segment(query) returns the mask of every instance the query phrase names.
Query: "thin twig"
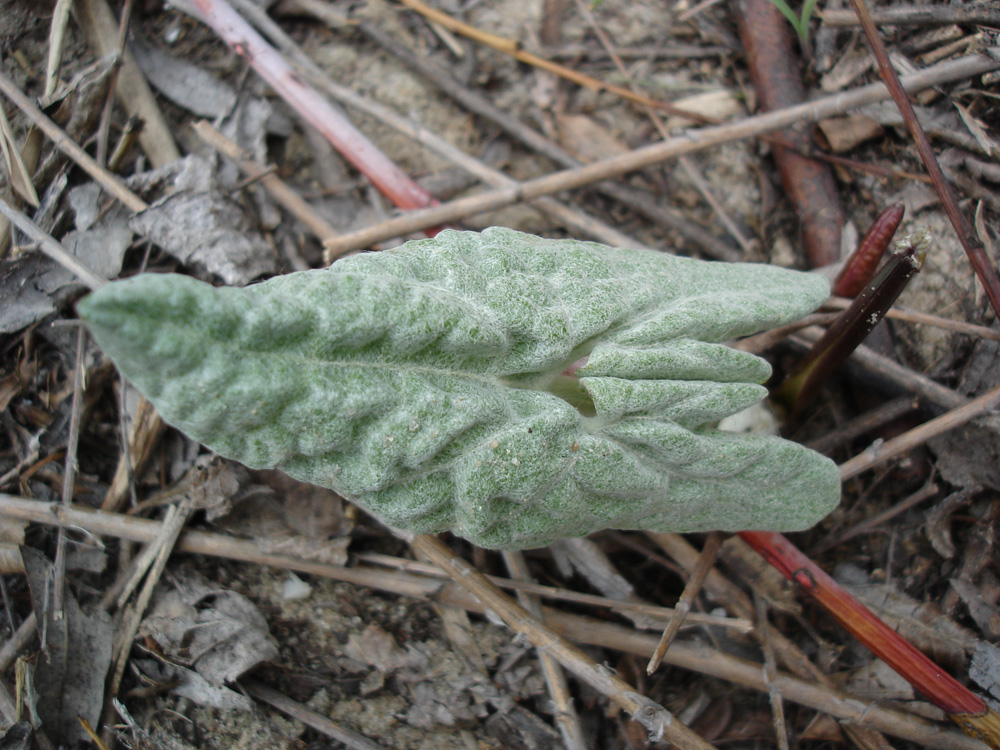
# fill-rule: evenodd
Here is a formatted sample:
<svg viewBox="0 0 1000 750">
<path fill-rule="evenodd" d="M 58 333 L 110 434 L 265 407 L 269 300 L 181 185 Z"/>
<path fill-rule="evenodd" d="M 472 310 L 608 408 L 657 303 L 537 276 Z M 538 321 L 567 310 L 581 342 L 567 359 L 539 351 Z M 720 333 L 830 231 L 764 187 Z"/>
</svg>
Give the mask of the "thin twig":
<svg viewBox="0 0 1000 750">
<path fill-rule="evenodd" d="M 190 512 L 180 513 L 184 500 L 167 506 L 167 511 L 161 522 L 160 532 L 154 541 L 146 545 L 140 554 L 133 558 L 127 575 L 123 580 L 113 600 L 113 608 L 123 609 L 139 584 L 162 554 L 163 550 L 172 550 Z"/>
<path fill-rule="evenodd" d="M 33 208 L 38 209 L 40 202 L 31 175 L 34 165 L 26 163 L 23 154 L 28 156 L 31 141 L 40 141 L 38 133 L 30 128 L 23 147 L 18 148 L 13 130 L 4 109 L 0 106 L 0 150 L 8 175 L 6 182 L 0 195 L 10 196 L 12 190 Z M 6 255 L 10 243 L 9 224 L 4 222 L 5 226 L 1 227 L 5 234 L 4 240 L 7 247 L 3 248 L 2 255 Z M 29 158 L 28 162 L 38 160 Z"/>
<path fill-rule="evenodd" d="M 849 170 L 902 181 L 913 181 L 931 184 L 931 180 L 926 174 L 909 172 L 905 170 L 850 158 L 826 152 L 814 147 L 801 151 L 803 156 L 841 166 Z M 770 142 L 775 143 L 779 142 L 780 136 L 770 136 Z M 795 148 L 792 144 L 788 143 L 787 148 Z"/>
<path fill-rule="evenodd" d="M 875 729 L 929 748 L 944 750 L 983 750 L 983 744 L 954 729 L 931 722 L 916 715 L 884 707 L 828 686 L 779 673 L 772 681 L 786 700 L 821 711 L 845 721 L 841 726 L 846 730 L 853 728 L 867 730 Z M 770 690 L 761 664 L 730 656 L 701 645 L 676 641 L 664 657 L 664 662 L 676 667 L 712 676 L 766 694 Z M 546 617 L 552 628 L 576 642 L 613 648 L 645 658 L 652 654 L 658 640 L 657 636 L 638 632 L 631 628 L 553 610 L 545 609 Z"/>
<path fill-rule="evenodd" d="M 925 168 L 931 177 L 943 207 L 974 270 L 985 290 L 995 313 L 1000 317 L 1000 277 L 990 261 L 981 242 L 977 238 L 970 223 L 958 205 L 953 193 L 941 170 L 940 166 L 928 139 L 922 128 L 890 59 L 884 44 L 864 0 L 850 0 L 862 24 L 866 37 L 878 63 L 881 76 L 899 110 L 910 133 Z"/>
<path fill-rule="evenodd" d="M 174 550 L 181 552 L 233 559 L 313 574 L 405 596 L 429 598 L 482 613 L 483 606 L 456 585 L 404 573 L 387 575 L 376 571 L 332 565 L 290 556 L 262 553 L 254 540 L 237 539 L 216 533 L 185 529 Z M 881 708 L 834 689 L 824 683 L 828 678 L 802 656 L 800 661 L 810 678 L 806 680 L 780 675 L 777 681 L 786 699 L 868 727 L 879 727 L 888 733 L 940 750 L 982 750 L 980 745 L 954 730 L 944 729 L 915 715 Z M 98 533 L 143 542 L 155 540 L 161 525 L 158 521 L 76 507 L 66 510 L 61 505 L 0 494 L 0 514 L 51 525 L 76 526 Z M 627 628 L 547 608 L 543 611 L 550 625 L 579 642 L 613 648 L 649 658 L 659 638 Z M 766 693 L 760 665 L 684 642 L 676 642 L 664 658 L 665 663 L 711 675 Z M 718 599 L 721 595 L 720 580 L 745 601 L 746 610 L 752 614 L 752 605 L 744 593 L 713 571 L 705 581 Z M 779 655 L 785 658 L 798 648 L 772 627 L 768 633 Z M 699 553 L 690 547 L 692 566 Z M 686 544 L 679 535 L 649 535 L 674 538 Z M 843 727 L 850 732 L 851 723 Z"/>
<path fill-rule="evenodd" d="M 185 525 L 194 509 L 194 505 L 185 499 L 178 504 L 170 507 L 162 523 L 156 540 L 149 544 L 133 565 L 132 575 L 118 598 L 119 607 L 130 594 L 132 587 L 142 575 L 146 574 L 145 581 L 134 602 L 122 609 L 119 618 L 119 627 L 115 634 L 110 678 L 107 683 L 104 714 L 106 730 L 104 736 L 107 741 L 112 741 L 113 736 L 111 727 L 114 711 L 112 700 L 117 695 L 131 650 L 132 644 L 138 632 L 143 617 L 170 556 Z"/>
<path fill-rule="evenodd" d="M 108 744 L 99 736 L 97 734 L 87 719 L 81 716 L 78 716 L 78 720 L 84 731 L 94 743 L 99 750 L 110 750 Z"/>
<path fill-rule="evenodd" d="M 752 251 L 751 243 L 743 235 L 739 227 L 712 193 L 708 184 L 692 162 L 685 155 L 678 159 L 679 164 L 731 236 L 747 255 Z M 612 41 L 599 24 L 584 0 L 575 0 L 578 11 L 586 20 L 613 62 L 619 73 L 628 84 L 631 91 L 635 92 L 636 88 L 629 72 L 619 56 Z M 652 106 L 644 106 L 646 114 L 664 140 L 669 139 L 670 134 L 662 119 Z"/>
<path fill-rule="evenodd" d="M 813 121 L 885 99 L 889 94 L 880 82 L 845 93 L 841 93 L 785 109 L 749 117 L 739 122 L 688 131 L 683 135 L 589 164 L 523 182 L 518 188 L 494 190 L 480 195 L 449 202 L 433 208 L 418 210 L 369 228 L 343 235 L 334 242 L 326 243 L 327 251 L 336 254 L 365 247 L 389 238 L 456 221 L 477 213 L 489 211 L 563 190 L 575 188 L 632 171 L 658 162 L 732 141 L 752 137 L 802 121 Z M 938 65 L 903 79 L 906 90 L 916 90 L 1000 68 L 1000 62 L 983 55 L 973 55 Z"/>
<path fill-rule="evenodd" d="M 988 710 L 985 702 L 944 671 L 865 607 L 782 535 L 776 532 L 744 531 L 739 536 L 789 580 L 796 584 L 818 602 L 834 619 L 895 671 L 902 676 L 938 707 L 954 716 L 984 715 Z"/>
<path fill-rule="evenodd" d="M 936 315 L 899 307 L 894 307 L 886 312 L 886 317 L 895 320 L 929 325 L 942 329 L 990 340 L 1000 340 L 1000 331 L 985 326 L 947 318 Z M 824 303 L 823 308 L 842 309 L 847 309 L 854 301 L 841 297 L 831 297 Z"/>
<path fill-rule="evenodd" d="M 336 236 L 337 230 L 271 170 L 255 161 L 235 142 L 228 138 L 206 121 L 198 121 L 192 126 L 197 135 L 204 141 L 234 161 L 241 170 L 251 178 L 258 179 L 275 200 L 306 226 L 321 241 Z"/>
<path fill-rule="evenodd" d="M 583 537 L 572 537 L 557 541 L 552 548 L 553 554 L 566 560 L 589 585 L 606 596 L 619 600 L 646 603 L 634 590 L 633 586 L 617 569 L 615 564 L 604 549 L 594 541 Z M 659 630 L 666 626 L 666 621 L 652 621 L 646 616 L 621 610 L 625 616 L 641 629 L 649 628 Z M 676 609 L 670 616 L 676 615 Z"/>
<path fill-rule="evenodd" d="M 623 59 L 649 61 L 668 59 L 690 60 L 711 57 L 725 57 L 736 51 L 734 47 L 721 45 L 683 44 L 671 39 L 669 46 L 655 43 L 621 47 L 618 48 L 618 54 Z M 607 54 L 584 41 L 578 42 L 566 41 L 553 48 L 547 56 L 553 59 L 585 60 L 589 62 L 603 61 Z M 542 39 L 543 52 L 550 45 Z"/>
<path fill-rule="evenodd" d="M 421 125 L 368 98 L 363 97 L 350 89 L 337 83 L 309 59 L 297 44 L 257 6 L 237 0 L 239 6 L 253 23 L 283 52 L 312 84 L 342 104 L 365 113 L 421 144 L 493 187 L 517 187 L 518 182 L 459 149 Z M 577 233 L 614 246 L 639 248 L 642 243 L 579 209 L 569 207 L 551 197 L 543 197 L 530 204 Z M 327 252 L 323 259 L 328 263 L 336 258 Z"/>
<path fill-rule="evenodd" d="M 0 91 L 10 98 L 55 144 L 62 151 L 88 173 L 99 185 L 133 211 L 142 212 L 147 206 L 146 202 L 130 190 L 114 175 L 100 165 L 40 110 L 0 70 Z M 11 207 L 0 197 L 0 212 L 9 218 L 26 234 L 37 242 L 45 253 L 75 274 L 92 290 L 103 285 L 106 281 L 71 254 L 27 217 Z M 116 506 L 124 496 L 128 481 L 130 467 L 126 460 L 120 463 L 105 500 L 107 507 Z M 136 432 L 137 444 L 151 449 L 151 445 L 165 428 L 154 412 L 150 418 L 144 421 L 145 429 Z M 169 150 L 158 151 L 161 159 L 169 157 Z M 133 451 L 133 455 L 148 455 L 137 451 Z"/>
<path fill-rule="evenodd" d="M 991 412 L 1000 406 L 1000 385 L 964 405 L 939 416 L 890 440 L 873 445 L 840 466 L 841 479 L 846 480 L 913 448 L 926 442 L 932 438 L 963 425 L 975 418 Z"/>
<path fill-rule="evenodd" d="M 232 49 L 247 60 L 254 69 L 285 101 L 329 140 L 347 160 L 369 178 L 373 184 L 399 208 L 410 209 L 435 204 L 431 195 L 408 176 L 367 138 L 338 110 L 296 74 L 286 60 L 272 47 L 237 13 L 223 0 L 191 0 L 201 13 L 205 22 Z"/>
<path fill-rule="evenodd" d="M 101 511 L 118 511 L 129 493 L 130 485 L 133 475 L 143 467 L 152 454 L 154 448 L 166 430 L 166 425 L 156 411 L 154 406 L 144 397 L 140 395 L 127 430 L 124 424 L 121 428 L 123 449 L 115 472 L 101 505 Z M 121 383 L 122 396 L 120 409 L 121 419 L 124 423 L 126 414 L 125 401 L 126 384 Z"/>
<path fill-rule="evenodd" d="M 78 329 L 76 355 L 73 367 L 72 386 L 73 392 L 67 444 L 64 462 L 62 497 L 62 506 L 69 508 L 73 502 L 77 465 L 77 454 L 83 405 L 84 379 L 84 360 L 87 343 L 87 331 L 82 325 Z M 65 585 L 66 541 L 65 529 L 60 528 L 57 538 L 56 554 L 54 559 L 53 616 L 57 620 L 63 617 Z"/>
<path fill-rule="evenodd" d="M 597 607 L 626 614 L 635 613 L 667 621 L 674 615 L 674 609 L 649 604 L 641 600 L 615 599 L 531 582 L 493 576 L 488 576 L 491 582 L 503 589 L 536 595 L 544 599 Z M 359 553 L 353 556 L 354 560 L 433 577 L 447 577 L 437 566 L 405 558 L 395 557 L 378 553 Z M 705 613 L 691 612 L 686 617 L 688 625 L 702 625 L 731 628 L 738 632 L 749 633 L 753 626 L 749 619 L 743 618 L 721 617 Z"/>
<path fill-rule="evenodd" d="M 659 109 L 669 114 L 681 116 L 698 121 L 704 120 L 702 116 L 634 92 L 629 89 L 604 82 L 524 50 L 517 41 L 486 32 L 456 19 L 417 0 L 399 0 L 403 4 L 419 13 L 427 19 L 440 24 L 450 30 L 541 70 L 547 71 L 586 88 L 596 91 L 606 91 L 626 100 L 642 105 Z"/>
<path fill-rule="evenodd" d="M 72 5 L 72 0 L 57 0 L 52 15 L 48 44 L 48 50 L 44 90 L 43 96 L 47 98 L 55 91 L 59 76 L 59 71 L 63 50 L 66 30 Z"/>
<path fill-rule="evenodd" d="M 99 185 L 133 211 L 140 212 L 148 206 L 141 198 L 128 189 L 122 181 L 102 167 L 51 120 L 24 94 L 19 90 L 12 80 L 0 70 L 0 92 L 6 96 L 62 151 L 92 177 Z"/>
<path fill-rule="evenodd" d="M 96 160 L 99 164 L 108 165 L 107 154 L 115 91 L 122 67 L 122 60 L 126 46 L 127 34 L 134 0 L 125 0 L 121 13 L 116 44 L 116 58 L 117 62 L 110 72 L 108 83 L 109 88 L 100 115 L 97 134 L 97 145 L 95 155 Z"/>
<path fill-rule="evenodd" d="M 768 623 L 756 629 L 751 634 L 762 646 L 765 637 L 781 663 L 798 677 L 810 684 L 815 684 L 831 690 L 834 686 L 830 677 L 808 659 L 801 649 L 786 636 Z M 705 589 L 732 613 L 742 617 L 754 618 L 754 608 L 750 597 L 740 588 L 716 570 L 712 570 L 705 579 Z M 681 534 L 667 533 L 647 533 L 662 549 L 690 573 L 696 570 L 701 555 Z M 860 746 L 885 746 L 885 741 L 875 729 L 858 725 L 850 721 L 842 721 L 841 728 Z M 674 652 L 683 645 L 679 643 L 665 655 L 665 661 L 672 663 L 680 656 Z M 801 703 L 798 694 L 786 693 L 790 700 Z M 832 715 L 844 718 L 843 714 L 828 710 Z M 899 734 L 886 728 L 889 733 Z"/>
<path fill-rule="evenodd" d="M 326 717 L 293 700 L 258 681 L 250 679 L 243 679 L 238 683 L 247 693 L 305 724 L 354 750 L 382 750 L 382 746 L 366 737 L 336 724 Z"/>
<path fill-rule="evenodd" d="M 793 334 L 808 328 L 830 324 L 838 317 L 838 313 L 827 313 L 821 312 L 807 315 L 797 321 L 732 342 L 730 346 L 735 349 L 757 354 L 762 354 L 787 339 Z"/>
<path fill-rule="evenodd" d="M 171 126 L 167 121 L 149 85 L 129 49 L 126 45 L 121 51 L 120 65 L 115 92 L 121 105 L 130 117 L 138 117 L 144 124 L 138 134 L 139 142 L 153 167 L 159 167 L 178 160 L 181 155 L 174 140 Z M 89 44 L 94 49 L 97 56 L 102 58 L 117 53 L 120 26 L 115 20 L 113 13 L 105 0 L 76 0 L 76 17 L 83 28 Z"/>
<path fill-rule="evenodd" d="M 723 1 L 721 0 L 702 0 L 702 2 L 697 3 L 693 6 L 685 10 L 677 16 L 676 20 L 681 23 L 685 22 L 711 8 Z"/>
<path fill-rule="evenodd" d="M 899 388 L 917 395 L 926 402 L 942 410 L 954 409 L 968 403 L 969 399 L 961 393 L 941 385 L 928 377 L 900 364 L 891 358 L 879 354 L 867 346 L 861 345 L 856 348 L 847 361 L 847 365 L 856 364 L 877 378 L 887 381 Z M 789 341 L 793 342 L 798 346 L 808 347 L 822 336 L 822 329 L 809 327 L 790 337 Z"/>
<path fill-rule="evenodd" d="M 362 22 L 357 27 L 360 32 L 404 63 L 410 69 L 416 71 L 465 108 L 493 123 L 522 144 L 567 169 L 577 168 L 581 162 L 542 134 L 526 126 L 517 118 L 495 106 L 489 98 L 455 80 L 449 72 L 433 63 L 424 55 L 419 55 L 374 25 Z M 618 181 L 609 180 L 596 183 L 595 189 L 660 226 L 669 227 L 709 256 L 720 260 L 735 261 L 740 259 L 739 254 L 724 242 L 711 235 L 680 212 L 661 206 L 652 196 Z M 322 20 L 329 14 L 330 5 L 322 0 L 293 0 L 293 6 L 315 15 Z"/>
<path fill-rule="evenodd" d="M 414 575 L 403 575 L 406 581 L 402 591 L 399 587 L 400 575 L 362 565 L 340 566 L 289 556 L 263 553 L 254 541 L 238 539 L 224 534 L 189 529 L 184 532 L 176 547 L 177 551 L 193 554 L 203 554 L 288 569 L 373 588 L 380 588 L 412 596 L 428 596 L 446 586 L 447 576 L 438 567 L 398 558 L 398 568 Z M 60 518 L 68 525 L 75 525 L 97 534 L 108 535 L 140 543 L 151 543 L 158 537 L 160 524 L 152 520 L 114 512 L 86 510 L 76 505 L 64 513 L 53 504 L 0 494 L 0 513 L 35 522 L 60 524 Z M 620 601 L 604 597 L 499 577 L 490 577 L 491 582 L 502 588 L 534 594 L 550 600 L 565 601 L 621 612 L 636 612 L 665 621 L 673 615 L 674 609 L 636 602 Z M 691 612 L 687 620 L 692 624 L 729 628 L 745 634 L 753 629 L 749 618 L 735 618 Z M 381 564 L 390 564 L 383 555 Z M 370 556 L 355 556 L 362 561 Z"/>
<path fill-rule="evenodd" d="M 434 536 L 406 534 L 406 538 L 414 549 L 428 558 L 448 573 L 452 579 L 475 596 L 485 607 L 493 611 L 516 633 L 526 636 L 538 649 L 546 652 L 556 659 L 568 670 L 604 695 L 619 708 L 631 714 L 633 719 L 641 724 L 657 739 L 662 739 L 685 749 L 696 748 L 706 750 L 712 746 L 677 720 L 669 711 L 643 695 L 608 670 L 602 668 L 578 648 L 565 641 L 496 587 L 480 572 L 458 557 Z"/>
<path fill-rule="evenodd" d="M 87 286 L 91 289 L 97 289 L 107 281 L 80 261 L 53 238 L 45 232 L 27 216 L 9 204 L 4 198 L 0 197 L 0 213 L 7 217 L 16 226 L 38 244 L 42 252 L 73 273 Z"/>
<path fill-rule="evenodd" d="M 778 674 L 775 661 L 774 650 L 765 634 L 761 639 L 764 656 L 764 678 L 768 686 L 768 692 L 772 713 L 772 718 L 778 750 L 788 750 L 789 745 L 782 694 L 776 682 Z M 759 591 L 755 591 L 754 600 L 759 630 L 764 633 L 768 630 L 767 610 L 764 598 Z"/>
<path fill-rule="evenodd" d="M 889 520 L 934 496 L 941 490 L 936 483 L 929 481 L 921 489 L 905 498 L 884 511 L 868 518 L 835 537 L 829 537 L 815 545 L 811 549 L 811 555 L 815 557 L 858 536 L 880 528 L 887 529 Z"/>
<path fill-rule="evenodd" d="M 557 661 L 543 650 L 539 648 L 538 656 L 554 708 L 554 715 L 567 750 L 585 750 L 588 746 L 569 689 L 565 674 Z M 506 551 L 502 553 L 509 573 L 512 579 L 531 582 L 531 575 L 522 551 Z M 522 606 L 543 623 L 544 617 L 540 600 L 536 596 L 519 591 L 517 597 Z"/>
<path fill-rule="evenodd" d="M 919 408 L 919 399 L 911 396 L 903 396 L 886 402 L 878 407 L 862 414 L 847 422 L 837 426 L 834 430 L 815 439 L 805 442 L 806 446 L 818 452 L 827 454 L 838 446 L 897 419 Z"/>
<path fill-rule="evenodd" d="M 695 597 L 698 595 L 707 576 L 714 565 L 722 543 L 722 535 L 718 532 L 711 532 L 707 538 L 698 561 L 697 566 L 690 576 L 675 607 L 675 613 L 664 630 L 655 650 L 646 667 L 647 674 L 652 675 L 658 668 L 667 650 L 680 629 Z"/>
<path fill-rule="evenodd" d="M 1000 25 L 1000 10 L 992 2 L 978 3 L 965 2 L 957 5 L 919 5 L 879 8 L 871 12 L 873 22 L 878 25 L 919 25 L 978 24 L 992 26 Z M 847 9 L 831 9 L 820 11 L 823 24 L 828 26 L 843 27 L 860 26 L 861 22 L 854 11 Z"/>
<path fill-rule="evenodd" d="M 5 673 L 10 668 L 21 652 L 25 650 L 34 638 L 37 631 L 37 623 L 36 614 L 33 610 L 25 619 L 11 637 L 0 646 L 0 673 Z"/>
</svg>

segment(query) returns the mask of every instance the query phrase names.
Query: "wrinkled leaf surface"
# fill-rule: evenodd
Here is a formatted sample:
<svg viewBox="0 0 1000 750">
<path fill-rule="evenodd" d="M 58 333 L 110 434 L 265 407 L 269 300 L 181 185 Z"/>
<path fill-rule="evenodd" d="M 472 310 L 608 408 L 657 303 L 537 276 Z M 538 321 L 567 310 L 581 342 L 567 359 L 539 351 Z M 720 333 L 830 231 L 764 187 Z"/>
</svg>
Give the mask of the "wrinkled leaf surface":
<svg viewBox="0 0 1000 750">
<path fill-rule="evenodd" d="M 278 468 L 296 478 L 334 489 L 391 524 L 418 532 L 450 530 L 484 547 L 526 548 L 608 527 L 676 531 L 805 528 L 819 521 L 839 500 L 839 476 L 833 462 L 794 443 L 771 437 L 717 432 L 710 424 L 763 398 L 770 368 L 764 360 L 718 343 L 796 319 L 824 301 L 829 287 L 821 277 L 762 265 L 712 263 L 571 240 L 547 240 L 498 227 L 481 233 L 448 231 L 391 251 L 344 258 L 327 269 L 290 274 L 247 288 L 217 288 L 177 275 L 147 275 L 107 285 L 81 302 L 78 310 L 103 348 L 171 423 L 223 455 L 257 468 Z"/>
</svg>

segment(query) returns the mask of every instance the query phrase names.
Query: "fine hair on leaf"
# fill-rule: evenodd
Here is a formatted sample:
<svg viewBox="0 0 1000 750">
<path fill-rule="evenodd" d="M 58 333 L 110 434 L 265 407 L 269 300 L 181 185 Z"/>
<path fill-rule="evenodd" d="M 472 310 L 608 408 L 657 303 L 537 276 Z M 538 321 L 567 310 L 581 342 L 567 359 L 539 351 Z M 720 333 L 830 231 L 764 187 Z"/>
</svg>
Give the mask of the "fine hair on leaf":
<svg viewBox="0 0 1000 750">
<path fill-rule="evenodd" d="M 300 480 L 334 489 L 391 525 L 423 534 L 450 530 L 484 548 L 532 548 L 605 528 L 682 531 L 763 529 L 800 530 L 818 522 L 839 501 L 839 475 L 832 461 L 793 442 L 774 437 L 719 432 L 714 422 L 763 399 L 770 367 L 762 358 L 727 347 L 723 342 L 797 319 L 817 307 L 828 295 L 828 283 L 819 276 L 758 264 L 715 263 L 573 240 L 553 240 L 493 227 L 481 233 L 450 231 L 388 251 L 350 256 L 325 269 L 293 273 L 244 288 L 216 287 L 185 276 L 148 274 L 107 285 L 80 301 L 77 309 L 100 345 L 170 424 L 222 455 L 256 468 L 277 468 Z"/>
</svg>

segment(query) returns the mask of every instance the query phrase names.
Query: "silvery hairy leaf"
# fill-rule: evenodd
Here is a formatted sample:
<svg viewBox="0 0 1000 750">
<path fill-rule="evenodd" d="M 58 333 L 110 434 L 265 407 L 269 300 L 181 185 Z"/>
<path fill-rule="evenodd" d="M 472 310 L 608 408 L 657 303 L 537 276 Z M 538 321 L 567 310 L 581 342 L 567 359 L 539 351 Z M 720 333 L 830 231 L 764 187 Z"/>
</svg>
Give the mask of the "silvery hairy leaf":
<svg viewBox="0 0 1000 750">
<path fill-rule="evenodd" d="M 711 424 L 765 397 L 766 361 L 719 343 L 793 320 L 814 309 L 828 295 L 828 282 L 817 276 L 764 265 L 712 263 L 573 240 L 547 240 L 500 227 L 479 233 L 450 231 L 388 251 L 344 258 L 326 269 L 289 274 L 246 288 L 217 288 L 184 276 L 149 274 L 104 286 L 80 302 L 78 311 L 104 349 L 169 422 L 219 453 L 254 468 L 277 468 L 298 479 L 336 490 L 390 524 L 423 534 L 448 530 L 488 548 L 528 548 L 606 528 L 684 531 L 808 528 L 829 512 L 839 500 L 839 475 L 833 462 L 795 443 L 772 437 L 719 432 Z"/>
</svg>

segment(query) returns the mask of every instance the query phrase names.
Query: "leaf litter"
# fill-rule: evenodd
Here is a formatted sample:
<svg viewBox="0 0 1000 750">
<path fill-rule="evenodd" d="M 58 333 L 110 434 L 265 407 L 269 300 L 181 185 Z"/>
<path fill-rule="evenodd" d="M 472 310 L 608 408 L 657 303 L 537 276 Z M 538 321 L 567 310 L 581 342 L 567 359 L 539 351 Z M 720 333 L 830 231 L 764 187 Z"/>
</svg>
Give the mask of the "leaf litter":
<svg viewBox="0 0 1000 750">
<path fill-rule="evenodd" d="M 171 563 L 135 649 L 125 702 L 164 747 L 295 746 L 316 736 L 295 721 L 206 706 L 248 705 L 231 680 L 252 664 L 310 706 L 395 747 L 525 746 L 554 739 L 537 725 L 550 711 L 533 654 L 486 620 L 473 620 L 473 639 L 489 664 L 489 681 L 456 657 L 437 616 L 427 604 L 301 574 L 313 590 L 305 598 L 284 598 L 285 572 L 243 563 L 197 564 L 179 557 Z M 318 262 L 319 249 L 291 220 L 279 221 L 259 185 L 243 186 L 235 166 L 206 153 L 184 130 L 190 115 L 166 103 L 178 139 L 203 155 L 151 172 L 134 151 L 122 172 L 154 207 L 135 227 L 113 201 L 79 176 L 59 187 L 60 158 L 49 149 L 31 166 L 43 206 L 37 220 L 108 278 L 140 269 L 183 270 L 214 282 L 246 284 L 287 267 L 288 248 Z M 996 658 L 983 638 L 994 638 L 997 565 L 991 546 L 970 544 L 992 516 L 997 431 L 988 416 L 983 423 L 934 441 L 932 459 L 949 487 L 971 489 L 961 504 L 944 504 L 938 514 L 917 508 L 849 550 L 863 577 L 881 584 L 878 605 L 899 598 L 897 616 L 913 640 L 955 669 L 971 656 L 970 678 L 996 698 Z M 13 375 L 3 415 L 9 446 L 0 457 L 6 492 L 56 499 L 70 402 L 63 382 L 70 365 L 45 329 L 83 289 L 69 276 L 21 244 L 17 257 L 3 259 L 0 316 L 5 339 L 4 382 Z M 345 221 L 387 210 L 350 182 L 325 179 L 283 106 L 262 101 L 260 88 L 241 79 L 239 66 L 204 29 L 159 11 L 132 19 L 161 55 L 157 66 L 199 82 L 179 91 L 180 106 L 219 114 L 235 91 L 245 112 L 230 132 L 264 164 L 273 160 L 322 211 L 335 204 Z M 399 558 L 400 545 L 324 490 L 254 474 L 222 461 L 217 480 L 204 483 L 204 520 L 220 500 L 213 526 L 254 540 L 262 552 L 340 563 L 350 549 Z M 80 736 L 74 711 L 99 726 L 103 692 L 97 676 L 108 673 L 103 644 L 114 630 L 95 600 L 111 583 L 116 557 L 91 546 L 93 562 L 71 567 L 66 621 L 57 624 L 44 598 L 46 560 L 37 560 L 27 580 L 8 576 L 15 626 L 31 610 L 42 618 L 46 648 L 64 635 L 91 671 L 77 680 L 74 665 L 54 651 L 36 664 L 35 695 L 42 696 L 49 739 Z M 507 142 L 376 51 L 343 32 L 330 33 L 299 17 L 310 49 L 378 95 L 380 80 L 398 82 L 385 97 L 473 150 L 480 142 Z M 761 166 L 753 149 L 731 143 L 723 151 L 725 164 L 704 164 L 722 199 L 745 224 L 759 230 L 764 255 L 795 245 L 795 232 L 767 178 L 740 191 L 726 174 L 755 175 Z M 92 137 L 107 89 L 110 61 L 95 59 L 71 32 L 73 51 L 52 114 L 79 143 Z M 97 504 L 119 457 L 116 398 L 98 388 L 88 393 L 77 499 Z M 954 373 L 990 371 L 991 354 L 969 354 L 969 340 L 900 324 L 903 356 L 974 396 L 990 384 Z M 978 314 L 963 259 L 950 248 L 924 272 L 926 294 L 906 301 L 908 306 L 974 319 Z M 667 573 L 615 537 L 595 538 L 638 597 L 669 604 L 679 590 Z M 527 122 L 534 118 L 523 74 L 514 63 L 481 53 L 470 79 Z M 601 95 L 560 89 L 568 116 L 615 124 L 614 142 L 635 145 L 645 138 L 642 118 Z M 169 433 L 152 468 L 136 476 L 136 500 L 146 500 L 187 475 L 199 462 L 197 445 Z M 931 101 L 925 114 L 946 141 L 974 155 L 994 141 L 988 117 L 964 101 L 969 117 Z M 867 486 L 866 503 L 845 506 L 820 533 L 835 533 L 896 500 L 916 480 L 894 475 Z M 645 40 L 652 28 L 668 28 L 662 7 L 642 4 L 632 14 L 601 8 L 619 44 Z M 712 218 L 683 176 L 649 170 L 631 179 L 645 189 L 656 188 L 709 227 Z M 539 19 L 522 8 L 470 7 L 468 20 L 518 39 L 530 37 Z M 855 216 L 863 217 L 894 198 L 901 184 L 854 175 L 842 186 Z M 702 712 L 690 695 L 718 692 L 718 684 L 685 672 L 684 683 L 646 685 L 652 695 Z M 438 171 L 442 164 L 360 117 L 409 172 Z M 685 241 L 616 208 L 611 212 L 647 244 L 684 248 Z M 657 83 L 684 84 L 715 73 L 692 62 L 652 66 Z M 726 38 L 723 11 L 697 15 L 688 30 L 707 44 Z M 544 161 L 515 145 L 508 162 L 521 179 L 547 171 Z M 44 29 L 25 29 L 18 48 L 44 69 Z M 906 222 L 930 223 L 941 242 L 953 242 L 929 202 Z M 895 161 L 900 152 L 877 138 L 858 148 L 874 161 Z M 867 657 L 857 649 L 843 651 L 834 667 L 862 676 Z M 437 56 L 437 40 L 422 26 L 404 18 L 403 31 Z M 837 420 L 859 408 L 836 388 L 826 402 Z M 604 745 L 620 747 L 620 728 L 600 707 Z M 540 576 L 565 586 L 546 555 L 531 560 Z M 586 29 L 566 13 L 562 25 L 575 44 L 588 40 Z M 627 674 L 631 658 L 606 648 L 599 655 Z M 895 128 L 895 109 L 872 107 L 873 118 Z M 25 549 L 47 548 L 48 539 L 34 526 Z M 25 143 L 24 120 L 11 116 L 17 148 Z M 738 83 L 721 67 L 719 88 L 730 92 Z M 31 461 L 32 447 L 55 435 L 48 451 Z M 757 699 L 728 689 L 746 710 Z M 577 685 L 577 698 L 595 706 L 596 697 Z M 604 63 L 586 62 L 597 74 L 610 74 Z M 12 727 L 6 739 L 24 735 L 24 724 Z M 546 219 L 529 228 L 559 231 Z M 62 695 L 49 692 L 53 683 L 70 686 Z M 842 637 L 821 623 L 822 638 Z M 143 686 L 163 686 L 164 693 L 142 693 Z M 186 718 L 170 721 L 164 712 L 179 711 Z M 609 207 L 593 199 L 595 212 Z M 849 551 L 834 550 L 830 562 Z"/>
<path fill-rule="evenodd" d="M 266 620 L 257 607 L 242 595 L 213 586 L 199 576 L 193 574 L 183 579 L 175 579 L 153 600 L 150 611 L 142 622 L 139 634 L 156 644 L 158 654 L 168 660 L 192 668 L 211 684 L 219 686 L 234 682 L 249 669 L 277 656 L 277 647 L 269 632 Z"/>
<path fill-rule="evenodd" d="M 50 737 L 54 742 L 71 744 L 86 737 L 77 718 L 82 716 L 93 725 L 98 724 L 103 704 L 103 688 L 110 664 L 113 631 L 111 617 L 99 607 L 86 612 L 71 593 L 64 592 L 61 612 L 53 603 L 55 588 L 58 584 L 53 566 L 39 550 L 24 546 L 21 551 L 30 587 L 34 611 L 44 614 L 39 626 L 42 642 L 38 660 L 34 667 L 32 681 L 33 695 L 25 696 L 31 700 Z"/>
</svg>

